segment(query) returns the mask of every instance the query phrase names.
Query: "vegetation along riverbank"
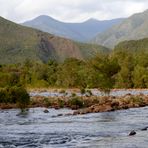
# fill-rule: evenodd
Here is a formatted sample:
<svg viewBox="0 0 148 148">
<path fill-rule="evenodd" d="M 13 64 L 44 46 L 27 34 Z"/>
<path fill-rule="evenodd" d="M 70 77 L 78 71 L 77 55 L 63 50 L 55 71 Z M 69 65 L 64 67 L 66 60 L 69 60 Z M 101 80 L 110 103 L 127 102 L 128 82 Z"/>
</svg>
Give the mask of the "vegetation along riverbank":
<svg viewBox="0 0 148 148">
<path fill-rule="evenodd" d="M 135 89 L 139 88 L 146 89 L 148 88 L 148 73 L 147 69 L 148 65 L 147 55 L 147 50 L 139 51 L 141 50 L 131 51 L 122 49 L 122 44 L 119 44 L 114 50 L 109 53 L 98 53 L 89 59 L 85 60 L 81 59 L 71 58 L 66 59 L 62 62 L 58 62 L 54 60 L 50 60 L 47 62 L 41 62 L 35 61 L 28 59 L 24 62 L 17 63 L 11 64 L 1 64 L 0 67 L 0 108 L 8 108 L 21 107 L 20 99 L 24 105 L 23 108 L 28 107 L 35 107 L 39 106 L 44 107 L 50 107 L 59 108 L 68 107 L 77 110 L 74 114 L 88 113 L 92 112 L 111 111 L 119 109 L 125 109 L 133 107 L 137 107 L 146 106 L 148 103 L 146 95 L 136 95 L 114 96 L 109 96 L 110 90 L 113 89 Z M 61 92 L 62 96 L 36 96 L 26 97 L 29 96 L 25 88 L 27 88 L 27 91 L 38 87 L 39 91 L 43 88 L 62 88 L 64 92 Z M 75 91 L 80 90 L 80 93 L 85 95 L 80 96 L 73 92 L 70 96 L 66 94 L 64 90 L 70 89 L 72 88 L 76 88 Z M 106 96 L 94 96 L 90 90 L 96 88 L 102 92 L 109 95 Z M 24 100 L 25 95 L 26 99 Z M 20 96 L 23 94 L 24 96 Z"/>
<path fill-rule="evenodd" d="M 103 96 L 94 96 L 90 93 L 92 92 L 90 90 L 89 93 L 86 94 L 88 95 L 78 96 L 74 93 L 70 96 L 64 96 L 52 97 L 48 97 L 36 96 L 32 97 L 32 107 L 46 107 L 46 108 L 50 107 L 58 109 L 61 108 L 70 108 L 77 111 L 74 111 L 73 115 L 80 114 L 93 113 L 100 112 L 113 111 L 117 110 L 133 108 L 138 107 L 143 107 L 148 105 L 148 96 L 143 94 L 135 95 L 128 94 L 123 96 L 107 96 L 109 95 Z"/>
<path fill-rule="evenodd" d="M 119 110 L 124 109 L 134 108 L 143 107 L 148 105 L 148 95 L 141 94 L 137 95 L 133 95 L 129 94 L 118 96 L 112 96 L 108 94 L 100 96 L 97 96 L 93 95 L 92 91 L 83 89 L 81 90 L 74 90 L 73 93 L 69 94 L 64 90 L 60 90 L 58 93 L 62 95 L 54 96 L 46 96 L 37 95 L 29 97 L 29 95 L 25 89 L 20 87 L 11 87 L 13 88 L 1 89 L 0 94 L 0 98 L 2 98 L 0 101 L 0 108 L 2 109 L 19 108 L 23 109 L 29 107 L 29 108 L 36 107 L 43 107 L 47 109 L 47 112 L 45 109 L 45 113 L 48 113 L 48 108 L 53 108 L 57 109 L 64 108 L 69 108 L 74 110 L 73 114 L 69 114 L 69 115 L 73 115 L 91 113 L 103 112 Z M 76 94 L 79 93 L 79 96 Z"/>
</svg>

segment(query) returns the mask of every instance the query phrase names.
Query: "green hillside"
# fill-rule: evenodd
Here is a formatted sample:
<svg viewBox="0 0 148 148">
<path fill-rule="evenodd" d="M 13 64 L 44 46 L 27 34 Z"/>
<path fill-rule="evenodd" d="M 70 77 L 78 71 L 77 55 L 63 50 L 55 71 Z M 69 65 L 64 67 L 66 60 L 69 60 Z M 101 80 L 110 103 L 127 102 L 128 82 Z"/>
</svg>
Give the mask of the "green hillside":
<svg viewBox="0 0 148 148">
<path fill-rule="evenodd" d="M 47 62 L 49 59 L 53 59 L 58 61 L 62 61 L 66 58 L 75 57 L 73 58 L 83 59 L 87 58 L 90 54 L 91 53 L 93 54 L 94 52 L 99 51 L 106 50 L 106 48 L 101 46 L 96 46 L 94 49 L 94 46 L 85 45 L 84 48 L 80 45 L 70 40 L 51 35 L 51 34 L 46 33 L 30 28 L 19 25 L 0 17 L 0 62 L 1 64 L 14 63 L 22 62 L 26 60 L 27 59 L 29 59 L 33 61 L 43 62 Z M 87 49 L 86 51 L 85 53 L 85 49 Z"/>
<path fill-rule="evenodd" d="M 141 39 L 146 38 L 148 37 L 148 28 L 147 30 L 148 22 L 148 10 L 141 13 L 135 14 L 128 18 L 123 20 L 120 24 L 115 25 L 109 29 L 95 37 L 92 42 L 95 43 L 111 48 L 115 48 L 113 47 L 119 43 L 119 42 L 129 40 L 137 40 Z"/>
<path fill-rule="evenodd" d="M 83 56 L 83 57 L 88 58 L 92 58 L 93 57 L 98 53 L 110 53 L 111 50 L 100 45 L 92 44 L 84 43 L 76 42 L 76 44 L 79 48 L 81 53 Z"/>
<path fill-rule="evenodd" d="M 146 39 L 136 40 L 126 41 L 122 42 L 115 46 L 114 52 L 115 51 L 125 51 L 133 53 L 142 52 L 148 52 L 148 38 L 144 38 Z"/>
</svg>

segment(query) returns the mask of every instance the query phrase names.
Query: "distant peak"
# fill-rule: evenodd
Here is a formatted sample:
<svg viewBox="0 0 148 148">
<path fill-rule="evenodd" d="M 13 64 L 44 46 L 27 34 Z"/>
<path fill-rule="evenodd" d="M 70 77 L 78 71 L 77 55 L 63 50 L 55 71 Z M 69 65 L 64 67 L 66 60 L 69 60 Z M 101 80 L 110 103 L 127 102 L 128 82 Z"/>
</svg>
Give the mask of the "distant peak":
<svg viewBox="0 0 148 148">
<path fill-rule="evenodd" d="M 85 21 L 86 22 L 95 22 L 98 21 L 96 22 L 100 21 L 94 18 L 91 18 Z"/>
<path fill-rule="evenodd" d="M 47 15 L 41 15 L 35 18 L 49 18 L 47 19 L 51 18 L 49 19 L 55 19 Z"/>
<path fill-rule="evenodd" d="M 148 9 L 147 8 L 144 12 L 144 13 L 148 13 Z"/>
</svg>

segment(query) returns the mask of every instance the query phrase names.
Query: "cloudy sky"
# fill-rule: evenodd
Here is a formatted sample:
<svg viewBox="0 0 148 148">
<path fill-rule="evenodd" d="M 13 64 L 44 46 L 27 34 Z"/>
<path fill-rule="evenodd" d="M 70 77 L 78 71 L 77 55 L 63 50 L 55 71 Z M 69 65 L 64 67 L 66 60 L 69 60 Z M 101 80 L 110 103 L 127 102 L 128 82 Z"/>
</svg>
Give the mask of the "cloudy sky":
<svg viewBox="0 0 148 148">
<path fill-rule="evenodd" d="M 0 0 L 0 15 L 8 19 L 19 23 L 33 18 L 40 15 L 48 15 L 53 17 L 59 20 L 67 22 L 81 22 L 90 18 L 95 18 L 101 20 L 110 19 L 114 18 L 127 17 L 135 13 L 144 11 L 144 10 L 148 9 L 148 0 Z"/>
</svg>

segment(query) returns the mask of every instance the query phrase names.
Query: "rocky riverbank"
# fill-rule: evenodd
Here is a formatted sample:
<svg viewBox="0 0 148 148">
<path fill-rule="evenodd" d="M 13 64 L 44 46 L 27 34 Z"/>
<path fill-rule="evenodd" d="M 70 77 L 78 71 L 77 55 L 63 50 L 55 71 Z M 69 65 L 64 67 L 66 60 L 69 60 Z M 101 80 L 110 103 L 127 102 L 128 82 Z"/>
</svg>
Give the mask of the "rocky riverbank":
<svg viewBox="0 0 148 148">
<path fill-rule="evenodd" d="M 103 112 L 114 111 L 124 109 L 134 108 L 143 107 L 148 105 L 148 96 L 142 95 L 143 94 L 139 95 L 136 95 L 136 96 L 128 94 L 129 95 L 126 95 L 122 97 L 107 97 L 97 98 L 101 101 L 100 102 L 92 105 L 88 107 L 82 109 L 78 109 L 78 110 L 74 112 L 74 115 L 81 114 L 92 113 Z"/>
<path fill-rule="evenodd" d="M 122 96 L 95 96 L 90 92 L 88 90 L 87 95 L 77 96 L 77 94 L 76 93 L 72 93 L 69 97 L 68 95 L 54 96 L 55 97 L 47 96 L 48 97 L 38 95 L 37 97 L 36 95 L 31 97 L 31 102 L 29 106 L 31 108 L 38 107 L 53 108 L 57 109 L 64 108 L 69 108 L 74 110 L 73 115 L 81 114 L 94 113 L 101 112 L 105 112 L 119 110 L 123 109 L 134 108 L 143 107 L 148 105 L 148 95 L 141 94 L 137 95 L 133 95 L 129 94 Z M 0 104 L 0 108 L 3 109 L 17 108 L 17 105 L 15 104 L 8 104 L 2 103 L 4 104 Z M 64 93 L 66 92 L 62 92 L 60 93 Z"/>
<path fill-rule="evenodd" d="M 125 109 L 134 108 L 143 107 L 148 105 L 148 96 L 146 95 L 141 94 L 139 95 L 134 95 L 128 94 L 126 95 L 121 97 L 117 96 L 118 97 L 108 96 L 78 96 L 62 97 L 64 96 L 58 97 L 42 97 L 40 96 L 36 97 L 32 97 L 31 107 L 44 107 L 48 108 L 49 107 L 57 109 L 62 108 L 70 108 L 74 110 L 75 110 L 73 114 L 73 115 L 90 113 L 105 112 L 118 110 Z"/>
</svg>

